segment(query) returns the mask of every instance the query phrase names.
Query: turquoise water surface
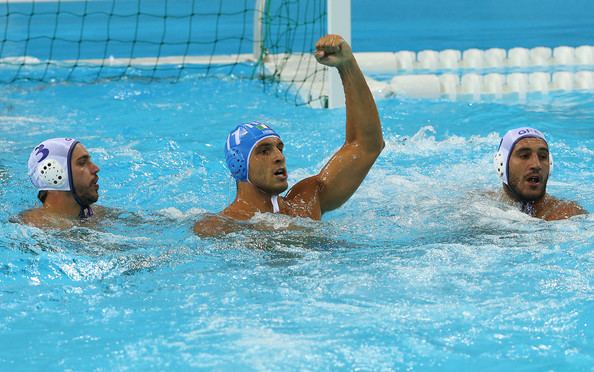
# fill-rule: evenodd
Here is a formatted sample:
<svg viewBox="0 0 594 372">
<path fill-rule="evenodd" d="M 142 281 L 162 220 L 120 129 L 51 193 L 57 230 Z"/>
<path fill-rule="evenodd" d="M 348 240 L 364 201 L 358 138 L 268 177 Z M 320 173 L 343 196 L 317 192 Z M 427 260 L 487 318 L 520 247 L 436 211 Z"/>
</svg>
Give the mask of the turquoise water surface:
<svg viewBox="0 0 594 372">
<path fill-rule="evenodd" d="M 523 103 L 511 97 L 496 101 L 417 100 L 392 97 L 378 101 L 387 146 L 357 193 L 342 208 L 326 215 L 321 222 L 264 214 L 251 221 L 258 227 L 214 239 L 202 239 L 191 234 L 192 224 L 205 213 L 221 211 L 233 198 L 235 187 L 224 165 L 223 146 L 226 133 L 238 123 L 250 120 L 266 121 L 284 137 L 290 185 L 317 172 L 344 141 L 345 110 L 314 110 L 290 105 L 262 87 L 260 82 L 233 78 L 203 79 L 189 73 L 176 83 L 166 79 L 147 83 L 139 77 L 91 84 L 18 82 L 0 87 L 0 370 L 171 370 L 175 369 L 332 370 L 337 369 L 386 370 L 591 370 L 594 363 L 594 217 L 587 215 L 556 222 L 540 221 L 483 196 L 501 187 L 491 163 L 501 135 L 509 128 L 527 125 L 537 127 L 547 134 L 556 165 L 547 190 L 555 196 L 575 201 L 588 210 L 593 211 L 594 105 L 591 93 L 553 93 L 546 96 L 529 95 Z M 100 204 L 113 210 L 113 216 L 101 222 L 59 231 L 46 231 L 10 222 L 17 213 L 36 205 L 35 191 L 26 175 L 26 161 L 32 148 L 43 139 L 60 136 L 75 137 L 84 143 L 100 168 Z M 445 46 L 436 38 L 433 49 Z"/>
</svg>

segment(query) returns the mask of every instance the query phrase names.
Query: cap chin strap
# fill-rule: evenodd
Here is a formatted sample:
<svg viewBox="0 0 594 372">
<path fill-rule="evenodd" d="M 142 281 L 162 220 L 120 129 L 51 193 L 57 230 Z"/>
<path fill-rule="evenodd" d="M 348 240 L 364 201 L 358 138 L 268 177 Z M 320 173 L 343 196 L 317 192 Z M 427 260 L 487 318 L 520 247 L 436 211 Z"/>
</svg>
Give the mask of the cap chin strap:
<svg viewBox="0 0 594 372">
<path fill-rule="evenodd" d="M 520 208 L 521 212 L 525 213 L 533 217 L 535 214 L 534 201 L 530 201 L 522 199 L 520 196 L 511 186 L 505 183 L 504 182 L 504 186 L 520 203 Z"/>
<path fill-rule="evenodd" d="M 271 197 L 271 201 L 273 208 L 273 213 L 275 213 L 275 214 L 280 212 L 280 210 L 278 202 L 278 195 L 272 195 Z"/>
<path fill-rule="evenodd" d="M 272 194 L 270 198 L 273 209 L 273 213 L 280 213 L 280 209 L 278 201 L 278 194 Z M 236 179 L 236 182 L 246 182 L 252 185 L 258 190 L 266 194 L 268 194 L 269 193 L 265 191 L 251 182 L 249 179 L 249 176 L 246 181 L 237 181 Z M 81 207 L 83 206 L 82 205 L 79 201 L 78 197 L 75 194 L 75 198 Z M 92 210 L 90 206 L 87 206 L 91 213 L 91 215 L 93 214 Z M 82 208 L 81 210 L 82 213 Z"/>
<path fill-rule="evenodd" d="M 522 212 L 529 215 L 530 216 L 534 217 L 535 214 L 534 203 L 533 201 L 523 201 L 521 202 L 521 206 L 520 208 Z"/>
<path fill-rule="evenodd" d="M 74 141 L 71 145 L 67 155 L 68 173 L 69 182 L 70 190 L 75 200 L 80 207 L 79 218 L 84 219 L 91 217 L 94 213 L 89 204 L 83 203 L 76 193 L 73 180 L 72 169 L 71 160 L 72 162 L 72 154 L 75 148 L 79 141 Z"/>
<path fill-rule="evenodd" d="M 84 219 L 85 219 L 89 218 L 94 215 L 93 209 L 92 209 L 90 205 L 86 204 L 83 203 L 76 193 L 76 192 L 73 187 L 72 191 L 71 191 L 75 200 L 80 207 L 79 218 Z"/>
</svg>

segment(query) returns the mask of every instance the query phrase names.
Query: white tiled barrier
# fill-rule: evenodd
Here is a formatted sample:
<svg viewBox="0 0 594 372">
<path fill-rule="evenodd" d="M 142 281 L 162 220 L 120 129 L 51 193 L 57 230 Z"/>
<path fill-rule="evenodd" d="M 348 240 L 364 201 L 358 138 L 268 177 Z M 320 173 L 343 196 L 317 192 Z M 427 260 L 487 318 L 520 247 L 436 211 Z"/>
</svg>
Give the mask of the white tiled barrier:
<svg viewBox="0 0 594 372">
<path fill-rule="evenodd" d="M 530 49 L 518 47 L 507 50 L 496 48 L 484 50 L 473 48 L 461 51 L 450 49 L 440 51 L 430 50 L 424 50 L 417 53 L 409 51 L 367 53 L 355 53 L 364 70 L 385 72 L 420 69 L 429 70 L 447 70 L 463 68 L 472 69 L 543 66 L 572 65 L 594 65 L 594 46 L 583 45 L 575 48 L 567 46 L 560 46 L 552 49 L 547 47 L 535 47 Z M 384 65 L 379 61 L 388 60 Z"/>
<path fill-rule="evenodd" d="M 581 46 L 575 49 L 576 63 L 578 64 L 587 65 L 594 64 L 594 51 L 592 46 Z"/>
<path fill-rule="evenodd" d="M 444 97 L 454 100 L 460 97 L 475 99 L 491 97 L 500 98 L 508 94 L 514 94 L 523 99 L 530 93 L 548 94 L 553 91 L 564 91 L 581 90 L 594 92 L 594 71 L 580 71 L 576 72 L 561 71 L 552 73 L 544 72 L 502 74 L 498 73 L 491 73 L 483 75 L 474 72 L 461 75 L 450 73 L 441 74 L 403 75 L 394 76 L 389 83 L 376 82 L 369 78 L 370 86 L 376 97 L 381 98 L 391 95 L 397 95 L 418 98 L 435 98 Z"/>
<path fill-rule="evenodd" d="M 495 73 L 491 73 L 483 77 L 483 88 L 485 92 L 490 95 L 494 95 L 497 98 L 501 98 L 503 94 L 504 90 L 505 82 L 505 76 L 501 74 Z"/>
<path fill-rule="evenodd" d="M 440 64 L 439 53 L 435 51 L 431 50 L 426 50 L 418 53 L 417 56 L 419 67 L 425 69 L 436 69 L 440 68 Z"/>
<path fill-rule="evenodd" d="M 459 68 L 460 63 L 462 56 L 461 52 L 458 50 L 449 49 L 439 52 L 439 61 L 442 68 L 447 69 L 455 69 Z"/>
<path fill-rule="evenodd" d="M 553 49 L 553 55 L 554 63 L 558 65 L 571 65 L 575 63 L 575 49 L 567 46 L 561 46 Z"/>
<path fill-rule="evenodd" d="M 590 90 L 590 91 L 594 90 L 594 71 L 579 71 L 574 75 L 574 79 L 575 85 L 574 89 L 581 90 Z"/>
<path fill-rule="evenodd" d="M 484 51 L 477 49 L 471 49 L 465 50 L 462 54 L 462 64 L 464 67 L 471 68 L 479 69 L 483 67 L 484 55 Z"/>
<path fill-rule="evenodd" d="M 507 52 L 503 49 L 497 48 L 492 48 L 486 50 L 484 54 L 485 67 L 493 68 L 494 67 L 500 67 L 505 65 L 505 61 L 507 56 Z"/>
<path fill-rule="evenodd" d="M 416 55 L 414 52 L 408 51 L 401 51 L 396 53 L 396 58 L 398 62 L 398 68 L 401 69 L 407 70 L 412 69 L 415 67 Z"/>
<path fill-rule="evenodd" d="M 402 75 L 393 77 L 390 83 L 390 87 L 394 93 L 394 94 L 418 98 L 439 98 L 442 94 L 440 81 L 436 74 L 427 74 L 425 75 Z"/>
<path fill-rule="evenodd" d="M 441 91 L 442 94 L 453 100 L 455 100 L 458 94 L 458 87 L 460 84 L 460 79 L 458 75 L 454 74 L 444 74 L 439 76 Z"/>
<path fill-rule="evenodd" d="M 531 63 L 530 53 L 528 49 L 524 48 L 513 48 L 508 51 L 507 56 L 507 60 L 508 66 L 517 67 L 522 67 L 529 66 Z"/>
<path fill-rule="evenodd" d="M 473 73 L 469 73 L 461 77 L 460 87 L 459 94 L 471 96 L 475 99 L 477 99 L 480 97 L 482 89 L 482 79 L 481 75 Z"/>
<path fill-rule="evenodd" d="M 549 87 L 551 79 L 549 73 L 541 72 L 536 72 L 528 75 L 529 90 L 533 92 L 539 92 L 545 94 L 549 92 Z"/>
<path fill-rule="evenodd" d="M 552 49 L 544 47 L 536 47 L 529 50 L 529 54 L 530 60 L 532 65 L 543 66 L 549 65 L 552 57 Z"/>
<path fill-rule="evenodd" d="M 450 49 L 440 51 L 424 50 L 417 53 L 410 51 L 372 53 L 356 53 L 356 57 L 364 71 L 379 72 L 399 72 L 389 83 L 374 82 L 372 89 L 377 97 L 384 97 L 392 94 L 426 98 L 445 97 L 455 99 L 459 96 L 471 97 L 475 99 L 482 97 L 501 97 L 507 94 L 515 94 L 524 99 L 528 93 L 548 94 L 553 91 L 569 91 L 573 90 L 594 91 L 594 46 L 583 45 L 575 48 L 567 46 L 554 47 L 514 48 L 507 51 L 501 48 L 456 50 Z M 525 73 L 516 71 L 527 68 L 543 66 L 553 72 L 538 71 Z M 415 69 L 432 70 L 444 70 L 437 74 L 414 74 Z M 492 73 L 467 70 L 496 69 L 503 68 L 503 73 Z M 555 66 L 564 66 L 574 71 L 555 71 Z M 402 75 L 403 71 L 410 75 Z"/>
</svg>

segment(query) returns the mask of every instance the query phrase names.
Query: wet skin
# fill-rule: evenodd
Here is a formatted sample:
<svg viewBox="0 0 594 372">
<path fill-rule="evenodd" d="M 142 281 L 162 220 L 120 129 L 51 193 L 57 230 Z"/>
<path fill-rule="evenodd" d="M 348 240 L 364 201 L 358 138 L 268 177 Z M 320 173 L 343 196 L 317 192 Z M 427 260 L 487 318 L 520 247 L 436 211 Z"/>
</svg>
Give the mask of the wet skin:
<svg viewBox="0 0 594 372">
<path fill-rule="evenodd" d="M 38 227 L 47 228 L 57 228 L 62 229 L 71 227 L 80 223 L 79 213 L 81 208 L 70 191 L 62 191 L 48 190 L 47 195 L 43 204 L 40 208 L 30 209 L 20 214 L 19 221 L 26 224 Z M 91 205 L 97 201 L 99 197 L 98 192 L 99 187 L 98 180 L 99 167 L 91 160 L 91 157 L 85 147 L 79 142 L 72 151 L 71 162 L 72 181 L 77 195 L 83 204 Z M 94 208 L 95 212 L 94 218 L 101 217 L 104 213 L 103 208 Z"/>
<path fill-rule="evenodd" d="M 288 180 L 285 158 L 283 152 L 284 144 L 280 138 L 276 137 L 269 137 L 260 141 L 252 151 L 249 162 L 249 179 L 252 184 L 263 191 L 270 194 L 276 195 L 285 191 L 288 187 Z"/>
<path fill-rule="evenodd" d="M 546 193 L 546 188 L 550 171 L 550 163 L 549 150 L 546 142 L 539 138 L 524 138 L 516 144 L 510 156 L 508 164 L 508 180 L 509 186 L 504 186 L 504 195 L 512 201 L 517 202 L 533 202 L 534 217 L 546 220 L 562 220 L 588 212 L 574 202 L 561 200 L 555 198 Z"/>
<path fill-rule="evenodd" d="M 319 63 L 337 69 L 342 81 L 345 95 L 346 111 L 345 143 L 331 158 L 318 174 L 302 180 L 292 187 L 284 197 L 276 197 L 288 188 L 287 173 L 282 141 L 277 138 L 268 138 L 257 144 L 250 156 L 248 171 L 249 182 L 237 181 L 237 194 L 234 202 L 216 216 L 208 216 L 197 222 L 194 227 L 194 232 L 202 236 L 220 235 L 233 230 L 229 226 L 228 221 L 233 220 L 243 221 L 251 219 L 257 213 L 273 212 L 272 199 L 277 198 L 280 213 L 295 217 L 301 217 L 319 220 L 324 213 L 340 207 L 353 195 L 362 182 L 382 150 L 384 145 L 381 128 L 381 124 L 375 103 L 364 76 L 353 55 L 351 47 L 339 35 L 327 35 L 317 40 L 315 56 Z"/>
<path fill-rule="evenodd" d="M 99 186 L 98 182 L 99 178 L 97 174 L 101 169 L 92 161 L 91 157 L 86 149 L 82 144 L 78 143 L 75 148 L 72 154 L 71 165 L 74 188 L 75 188 L 77 195 L 83 203 L 89 205 L 96 202 L 99 197 L 98 192 Z"/>
<path fill-rule="evenodd" d="M 545 194 L 550 168 L 548 145 L 541 139 L 537 138 L 524 138 L 516 144 L 511 155 L 508 164 L 508 173 L 509 185 L 518 196 L 520 200 L 531 201 L 535 201 L 541 199 Z"/>
</svg>

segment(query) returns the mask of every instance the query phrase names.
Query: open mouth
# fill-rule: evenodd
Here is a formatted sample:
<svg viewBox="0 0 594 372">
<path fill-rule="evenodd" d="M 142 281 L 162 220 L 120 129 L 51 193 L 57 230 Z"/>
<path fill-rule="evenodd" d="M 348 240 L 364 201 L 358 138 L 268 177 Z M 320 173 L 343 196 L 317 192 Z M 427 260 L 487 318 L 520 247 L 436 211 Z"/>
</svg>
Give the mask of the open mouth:
<svg viewBox="0 0 594 372">
<path fill-rule="evenodd" d="M 286 168 L 278 168 L 273 174 L 278 177 L 287 178 L 287 173 Z"/>
<path fill-rule="evenodd" d="M 539 184 L 541 180 L 541 177 L 537 175 L 531 175 L 526 179 L 528 183 L 533 184 Z"/>
</svg>

